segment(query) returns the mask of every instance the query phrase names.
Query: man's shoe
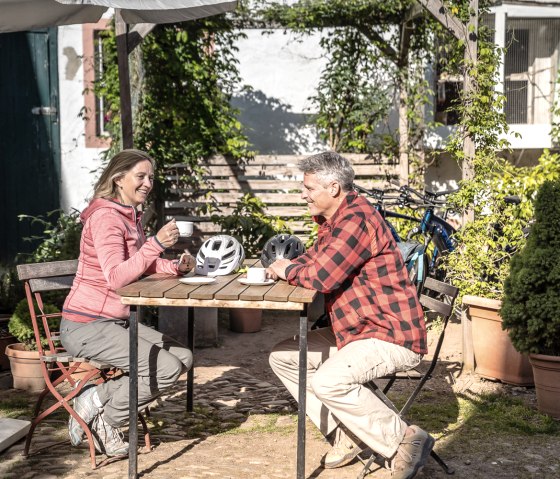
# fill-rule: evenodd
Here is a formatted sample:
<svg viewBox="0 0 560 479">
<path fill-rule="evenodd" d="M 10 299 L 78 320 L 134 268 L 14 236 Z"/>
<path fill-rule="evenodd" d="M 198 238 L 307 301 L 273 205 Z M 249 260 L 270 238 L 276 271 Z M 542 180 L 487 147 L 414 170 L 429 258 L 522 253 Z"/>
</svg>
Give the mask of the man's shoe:
<svg viewBox="0 0 560 479">
<path fill-rule="evenodd" d="M 129 444 L 124 441 L 122 433 L 119 428 L 111 426 L 104 418 L 103 414 L 99 414 L 92 424 L 92 432 L 96 449 L 110 457 L 128 455 L 129 449 Z"/>
<path fill-rule="evenodd" d="M 404 437 L 392 461 L 392 479 L 412 479 L 420 470 L 425 464 L 435 443 L 434 438 L 417 426 L 413 425 L 408 427 L 413 430 L 412 434 Z"/>
<path fill-rule="evenodd" d="M 364 450 L 359 444 L 358 446 L 359 441 L 344 426 L 339 425 L 335 432 L 334 444 L 330 451 L 328 451 L 322 460 L 323 467 L 329 469 L 341 467 L 349 463 L 359 454 Z"/>
<path fill-rule="evenodd" d="M 93 398 L 97 393 L 95 385 L 91 384 L 84 387 L 80 394 L 73 399 L 73 410 L 83 419 L 85 423 L 89 425 L 93 420 L 102 410 L 95 405 Z M 76 419 L 70 414 L 68 425 L 70 441 L 73 446 L 79 446 L 83 441 L 84 435 L 84 431 Z"/>
</svg>

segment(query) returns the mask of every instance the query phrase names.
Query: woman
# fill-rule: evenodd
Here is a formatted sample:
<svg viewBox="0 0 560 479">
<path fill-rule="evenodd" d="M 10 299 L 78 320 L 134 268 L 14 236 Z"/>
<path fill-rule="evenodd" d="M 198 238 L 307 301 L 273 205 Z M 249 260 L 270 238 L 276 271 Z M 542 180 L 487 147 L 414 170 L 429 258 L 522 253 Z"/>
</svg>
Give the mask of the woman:
<svg viewBox="0 0 560 479">
<path fill-rule="evenodd" d="M 61 324 L 61 342 L 70 354 L 91 359 L 117 367 L 126 372 L 129 370 L 129 306 L 122 305 L 116 290 L 137 280 L 143 275 L 155 273 L 182 274 L 191 270 L 195 263 L 193 256 L 185 255 L 175 261 L 160 259 L 160 253 L 177 242 L 179 233 L 174 219 L 164 226 L 152 237 L 147 240 L 142 229 L 140 205 L 144 204 L 153 186 L 154 174 L 154 160 L 143 151 L 123 150 L 112 158 L 95 186 L 93 199 L 80 216 L 83 226 L 78 267 L 73 285 L 63 307 L 63 318 Z M 123 441 L 119 428 L 128 420 L 129 393 L 128 376 L 123 375 L 98 385 L 87 385 L 74 400 L 74 409 L 86 423 L 90 424 L 96 441 L 96 448 L 108 456 L 128 454 L 128 444 Z M 192 353 L 186 347 L 154 330 L 138 324 L 138 401 L 140 409 L 144 408 L 167 388 L 174 384 L 182 373 L 192 367 Z M 80 445 L 85 433 L 76 420 L 70 417 L 69 432 L 72 445 Z"/>
</svg>

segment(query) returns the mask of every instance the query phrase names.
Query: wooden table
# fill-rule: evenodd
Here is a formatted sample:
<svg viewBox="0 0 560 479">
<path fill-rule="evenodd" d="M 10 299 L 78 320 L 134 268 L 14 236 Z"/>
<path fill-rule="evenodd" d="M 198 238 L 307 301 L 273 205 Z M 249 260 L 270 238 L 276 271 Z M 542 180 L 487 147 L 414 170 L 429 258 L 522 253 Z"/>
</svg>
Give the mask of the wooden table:
<svg viewBox="0 0 560 479">
<path fill-rule="evenodd" d="M 289 285 L 283 280 L 267 286 L 246 286 L 236 280 L 241 276 L 237 274 L 216 277 L 215 283 L 200 285 L 190 285 L 179 282 L 180 277 L 155 274 L 117 290 L 123 304 L 136 305 L 139 309 L 143 306 L 168 306 L 187 307 L 188 336 L 187 345 L 194 353 L 194 337 L 193 332 L 195 307 L 233 308 L 247 308 L 300 311 L 299 340 L 299 366 L 298 416 L 297 465 L 297 479 L 303 479 L 305 474 L 305 411 L 306 389 L 307 337 L 307 307 L 316 298 L 316 291 Z M 129 410 L 129 478 L 137 478 L 138 432 L 138 400 L 137 396 L 138 380 L 138 327 L 136 321 L 130 321 L 130 360 L 129 385 L 130 389 Z M 193 404 L 194 364 L 187 376 L 187 410 L 192 412 Z"/>
</svg>

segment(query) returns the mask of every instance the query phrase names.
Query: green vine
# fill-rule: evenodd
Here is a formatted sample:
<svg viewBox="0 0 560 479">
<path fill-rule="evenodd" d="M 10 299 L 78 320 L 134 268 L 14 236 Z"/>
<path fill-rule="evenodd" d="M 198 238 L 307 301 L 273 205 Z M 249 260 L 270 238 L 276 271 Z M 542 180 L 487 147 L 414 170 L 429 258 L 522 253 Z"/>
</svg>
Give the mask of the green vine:
<svg viewBox="0 0 560 479">
<path fill-rule="evenodd" d="M 134 131 L 135 147 L 149 152 L 157 163 L 157 173 L 152 200 L 158 212 L 168 194 L 164 180 L 166 166 L 179 163 L 188 165 L 189 170 L 183 178 L 192 185 L 198 185 L 204 172 L 203 160 L 215 154 L 228 155 L 240 160 L 252 157 L 253 153 L 237 118 L 237 112 L 230 104 L 231 97 L 240 82 L 237 66 L 235 42 L 244 35 L 234 29 L 231 22 L 224 14 L 178 24 L 158 26 L 142 42 L 140 51 L 133 59 L 138 101 L 136 105 Z M 104 73 L 96 85 L 97 94 L 103 96 L 110 112 L 110 124 L 108 128 L 113 139 L 113 146 L 108 156 L 119 149 L 118 142 L 120 127 L 116 42 L 114 28 L 104 33 Z"/>
</svg>

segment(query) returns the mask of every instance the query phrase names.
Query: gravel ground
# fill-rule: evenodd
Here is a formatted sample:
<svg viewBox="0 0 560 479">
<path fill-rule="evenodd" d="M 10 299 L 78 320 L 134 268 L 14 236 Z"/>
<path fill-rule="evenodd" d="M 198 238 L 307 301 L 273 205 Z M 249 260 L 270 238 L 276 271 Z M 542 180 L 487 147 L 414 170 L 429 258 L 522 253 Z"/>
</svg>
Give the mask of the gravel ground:
<svg viewBox="0 0 560 479">
<path fill-rule="evenodd" d="M 220 323 L 220 347 L 196 350 L 195 389 L 195 413 L 185 414 L 185 384 L 182 380 L 167 394 L 155 403 L 151 413 L 151 431 L 154 447 L 151 453 L 139 455 L 139 471 L 143 478 L 197 479 L 210 478 L 296 478 L 296 431 L 297 417 L 295 404 L 272 373 L 267 362 L 268 352 L 276 342 L 298 331 L 298 318 L 288 314 L 272 313 L 265 317 L 262 331 L 250 335 L 230 332 L 223 317 Z M 484 434 L 475 441 L 461 442 L 461 428 L 469 425 L 463 424 L 452 431 L 440 430 L 435 449 L 456 471 L 455 477 L 476 478 L 560 478 L 559 437 L 529 437 L 518 434 L 507 437 Z M 71 448 L 68 442 L 59 443 L 67 438 L 65 413 L 44 422 L 34 436 L 33 447 L 48 446 L 45 450 L 26 459 L 21 456 L 22 441 L 0 454 L 0 478 L 92 478 L 115 479 L 127 476 L 127 460 L 117 461 L 96 470 L 90 468 L 88 451 L 85 447 Z M 481 393 L 505 391 L 521 397 L 530 404 L 534 404 L 534 389 L 516 388 L 480 379 L 476 375 L 460 374 L 460 324 L 450 324 L 436 377 L 427 389 L 437 403 L 439 394 L 449 393 L 474 397 Z M 306 447 L 306 477 L 336 479 L 356 478 L 363 466 L 357 461 L 341 469 L 327 470 L 320 469 L 320 459 L 330 447 L 308 420 Z M 434 461 L 430 460 L 418 478 L 440 478 L 447 477 Z M 379 479 L 390 478 L 390 471 L 378 467 L 369 477 Z M 21 391 L 0 391 L 0 398 L 21 397 Z"/>
</svg>

